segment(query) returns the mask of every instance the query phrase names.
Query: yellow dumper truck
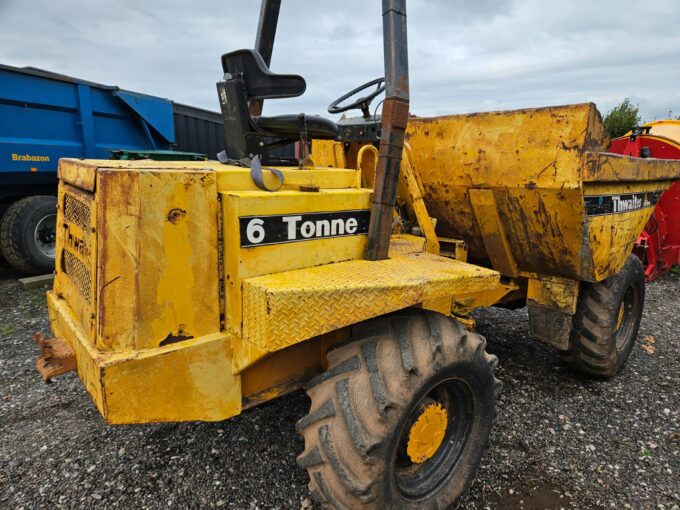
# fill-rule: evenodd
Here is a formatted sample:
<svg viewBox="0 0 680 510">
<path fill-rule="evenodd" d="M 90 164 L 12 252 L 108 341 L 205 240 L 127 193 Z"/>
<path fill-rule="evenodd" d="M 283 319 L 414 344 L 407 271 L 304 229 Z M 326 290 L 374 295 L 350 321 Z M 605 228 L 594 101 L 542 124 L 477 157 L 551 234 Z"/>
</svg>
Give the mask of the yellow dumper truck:
<svg viewBox="0 0 680 510">
<path fill-rule="evenodd" d="M 680 176 L 680 162 L 631 158 L 602 152 L 608 143 L 594 104 L 430 118 L 409 117 L 405 0 L 383 0 L 385 75 L 338 99 L 328 109 L 334 114 L 357 107 L 363 114 L 336 122 L 308 115 L 261 116 L 262 100 L 302 95 L 306 84 L 300 76 L 272 74 L 268 68 L 280 1 L 263 1 L 256 50 L 241 50 L 223 55 L 224 79 L 217 84 L 227 134 L 221 162 L 180 162 L 61 160 L 59 168 L 56 275 L 48 300 L 52 337 L 36 336 L 43 353 L 36 365 L 46 380 L 75 369 L 104 418 L 111 424 L 226 419 L 301 387 L 311 396 L 311 411 L 296 424 L 306 443 L 297 463 L 309 473 L 311 495 L 326 508 L 445 508 L 453 504 L 473 478 L 491 430 L 500 383 L 493 377 L 497 359 L 485 351 L 485 340 L 474 332 L 470 312 L 480 306 L 528 306 L 532 334 L 562 351 L 572 367 L 598 377 L 612 376 L 621 368 L 635 343 L 644 297 L 642 266 L 629 252 L 661 193 Z M 276 155 L 275 146 L 298 142 L 300 156 L 290 160 Z M 381 119 L 371 114 L 368 104 L 385 90 Z"/>
</svg>

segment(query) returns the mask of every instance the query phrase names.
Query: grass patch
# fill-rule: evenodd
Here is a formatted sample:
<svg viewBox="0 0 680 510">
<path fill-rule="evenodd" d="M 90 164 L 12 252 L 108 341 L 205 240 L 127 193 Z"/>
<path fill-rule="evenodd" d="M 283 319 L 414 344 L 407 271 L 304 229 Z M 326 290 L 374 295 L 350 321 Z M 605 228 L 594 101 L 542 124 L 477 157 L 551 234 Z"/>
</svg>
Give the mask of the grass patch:
<svg viewBox="0 0 680 510">
<path fill-rule="evenodd" d="M 0 335 L 9 335 L 15 332 L 16 330 L 17 329 L 12 326 L 2 326 L 4 327 L 0 327 Z"/>
<path fill-rule="evenodd" d="M 36 292 L 31 298 L 32 302 L 35 304 L 41 305 L 42 306 L 46 306 L 46 297 L 44 293 L 42 292 Z"/>
</svg>

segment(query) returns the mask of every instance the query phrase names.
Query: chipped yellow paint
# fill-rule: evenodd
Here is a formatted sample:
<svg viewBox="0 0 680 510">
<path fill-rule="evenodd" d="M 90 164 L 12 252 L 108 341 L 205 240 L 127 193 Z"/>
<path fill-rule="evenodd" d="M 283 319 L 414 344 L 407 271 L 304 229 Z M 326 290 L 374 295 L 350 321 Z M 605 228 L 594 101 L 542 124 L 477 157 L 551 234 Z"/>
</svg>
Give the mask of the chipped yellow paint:
<svg viewBox="0 0 680 510">
<path fill-rule="evenodd" d="M 49 301 L 55 334 L 65 338 L 76 352 L 79 374 L 106 419 L 112 423 L 223 418 L 240 412 L 243 400 L 248 407 L 296 388 L 323 367 L 325 350 L 333 343 L 347 338 L 346 325 L 407 306 L 419 306 L 449 313 L 453 293 L 478 291 L 498 285 L 498 273 L 424 253 L 427 240 L 418 236 L 396 236 L 392 259 L 378 263 L 362 261 L 367 237 L 361 235 L 251 248 L 240 248 L 239 216 L 364 209 L 370 209 L 372 190 L 358 188 L 357 171 L 337 171 L 332 176 L 345 187 L 308 192 L 291 189 L 270 193 L 246 189 L 218 191 L 226 181 L 237 187 L 245 170 L 234 166 L 218 170 L 171 167 L 162 171 L 147 161 L 139 165 L 65 161 L 63 165 L 72 182 L 94 182 L 92 195 L 71 188 L 72 197 L 79 196 L 90 212 L 93 229 L 92 250 L 96 256 L 84 261 L 93 274 L 93 306 L 82 306 L 78 317 L 71 307 L 80 308 L 70 286 L 72 275 L 58 272 L 55 288 L 64 288 L 64 295 L 52 294 Z M 299 312 L 300 328 L 276 318 L 276 334 L 262 337 L 252 333 L 258 322 L 267 323 L 269 312 L 249 292 L 261 278 L 287 277 L 297 271 L 303 285 L 291 299 L 308 299 L 312 304 Z M 220 331 L 217 251 L 218 223 L 222 228 L 225 331 Z M 307 175 L 291 173 L 300 183 L 324 183 L 319 170 L 307 169 Z M 270 307 L 276 314 L 286 307 L 286 289 L 280 288 Z M 90 310 L 95 310 L 96 331 L 86 331 Z M 309 286 L 315 272 L 323 273 L 317 284 Z M 369 299 L 374 309 L 365 307 L 363 299 Z M 324 316 L 329 319 L 325 325 L 317 327 Z M 319 299 L 327 291 L 330 301 Z"/>
<path fill-rule="evenodd" d="M 217 206 L 214 174 L 197 170 L 167 171 L 99 169 L 97 180 L 97 196 L 99 204 L 97 293 L 98 299 L 98 332 L 96 342 L 97 348 L 113 350 L 153 348 L 174 337 L 198 337 L 219 331 L 217 252 Z"/>
<path fill-rule="evenodd" d="M 438 236 L 438 241 L 440 245 L 440 255 L 459 260 L 467 263 L 468 251 L 467 243 L 463 240 L 459 239 L 453 239 L 446 237 Z"/>
<path fill-rule="evenodd" d="M 620 213 L 588 217 L 586 224 L 587 236 L 584 244 L 583 263 L 585 267 L 592 271 L 592 279 L 598 282 L 620 271 L 632 250 L 635 240 L 646 224 L 655 206 L 650 206 L 642 209 Z M 585 185 L 583 193 L 587 195 L 603 195 L 662 190 L 668 189 L 672 181 L 655 181 L 657 182 L 621 183 L 589 183 Z"/>
<path fill-rule="evenodd" d="M 441 445 L 445 436 L 448 424 L 448 415 L 445 409 L 438 403 L 427 405 L 410 429 L 407 444 L 407 453 L 413 463 L 421 463 L 433 457 Z"/>
<path fill-rule="evenodd" d="M 617 222 L 615 217 L 592 220 L 586 217 L 583 196 L 591 185 L 608 182 L 636 191 L 653 188 L 663 189 L 665 180 L 680 178 L 680 162 L 675 161 L 628 158 L 604 153 L 608 144 L 600 116 L 593 103 L 560 107 L 410 119 L 407 134 L 425 191 L 425 202 L 430 216 L 437 218 L 437 231 L 440 236 L 463 239 L 468 243 L 470 261 L 495 268 L 506 276 L 514 276 L 515 265 L 519 276 L 547 275 L 577 280 L 598 281 L 611 275 L 621 264 L 644 223 L 636 220 L 646 213 L 627 213 L 613 236 L 601 230 Z M 494 238 L 493 232 L 505 232 L 504 238 Z M 475 205 L 484 207 L 484 212 L 475 214 Z M 610 253 L 617 253 L 614 262 L 608 259 Z"/>
<path fill-rule="evenodd" d="M 465 263 L 425 253 L 417 253 L 406 255 L 396 255 L 390 259 L 378 261 L 355 260 L 249 278 L 243 281 L 243 339 L 262 349 L 272 352 L 309 338 L 383 314 L 425 302 L 494 288 L 498 285 L 498 273 Z"/>
<path fill-rule="evenodd" d="M 106 418 L 111 423 L 130 423 L 191 420 L 220 421 L 240 413 L 241 409 L 240 377 L 232 374 L 230 369 L 231 345 L 227 334 L 216 333 L 161 347 L 103 357 L 98 360 L 104 395 Z"/>
<path fill-rule="evenodd" d="M 348 340 L 350 332 L 350 328 L 343 328 L 332 332 L 291 346 L 273 353 L 269 353 L 263 358 L 254 363 L 241 372 L 243 403 L 244 408 L 253 406 L 302 387 L 311 377 L 318 374 L 327 367 L 326 352 L 331 345 Z"/>
<path fill-rule="evenodd" d="M 330 140 L 312 140 L 312 159 L 317 166 L 317 167 L 347 169 L 348 167 L 342 143 Z"/>
<path fill-rule="evenodd" d="M 539 279 L 530 278 L 528 281 L 527 294 L 528 305 L 545 307 L 554 310 L 558 310 L 568 314 L 573 315 L 576 311 L 579 287 L 579 281 L 555 277 L 545 276 Z"/>
<path fill-rule="evenodd" d="M 392 258 L 400 254 L 403 255 L 408 254 L 425 252 L 426 241 L 424 237 L 406 234 L 397 234 L 391 236 L 389 248 L 389 257 Z"/>
<path fill-rule="evenodd" d="M 55 284 L 48 300 L 53 332 L 70 343 L 76 354 L 79 375 L 101 412 L 110 423 L 189 420 L 218 420 L 237 414 L 241 408 L 240 379 L 231 372 L 232 342 L 226 333 L 220 332 L 218 285 L 217 208 L 216 173 L 198 168 L 155 168 L 146 161 L 139 166 L 112 162 L 62 160 L 60 167 L 59 225 L 64 225 L 58 233 Z M 94 192 L 78 189 L 76 184 Z"/>
<path fill-rule="evenodd" d="M 151 349 L 123 351 L 104 351 L 96 349 L 80 326 L 79 321 L 65 300 L 50 290 L 48 297 L 51 326 L 54 333 L 68 342 L 76 354 L 78 374 L 103 417 L 111 424 L 193 420 L 218 421 L 239 414 L 241 410 L 240 376 L 232 375 L 230 368 L 231 347 L 228 335 L 218 333 Z"/>
<path fill-rule="evenodd" d="M 415 218 L 426 240 L 426 252 L 439 255 L 440 247 L 435 231 L 435 227 L 424 203 L 423 196 L 423 189 L 418 172 L 415 166 L 411 148 L 408 144 L 405 144 L 404 155 L 402 159 L 400 176 L 405 183 L 405 190 L 403 194 L 406 200 L 407 205 Z"/>
<path fill-rule="evenodd" d="M 677 180 L 680 176 L 680 163 L 676 160 L 667 160 L 650 158 L 644 159 L 608 153 L 597 153 L 587 152 L 585 156 L 585 162 L 582 176 L 584 184 L 612 182 L 612 183 L 650 181 L 662 181 L 670 179 Z"/>
<path fill-rule="evenodd" d="M 474 317 L 467 315 L 463 316 L 461 315 L 457 315 L 454 310 L 452 317 L 465 328 L 468 332 L 476 332 L 476 321 Z"/>
<path fill-rule="evenodd" d="M 583 219 L 580 174 L 583 147 L 604 148 L 606 139 L 594 104 L 577 106 L 411 119 L 407 133 L 425 190 L 425 201 L 431 216 L 438 218 L 438 235 L 466 240 L 469 248 L 469 260 L 491 266 L 508 276 L 520 271 L 531 271 L 554 275 L 577 275 L 580 270 L 580 248 Z M 476 216 L 472 201 L 475 191 L 484 212 Z M 492 242 L 494 232 L 504 232 L 504 237 Z M 488 214 L 493 207 L 497 214 Z"/>
<path fill-rule="evenodd" d="M 476 308 L 491 306 L 501 301 L 503 297 L 514 291 L 520 290 L 518 286 L 512 283 L 499 283 L 498 285 L 490 288 L 474 292 L 457 294 L 453 299 L 451 310 L 454 315 L 461 316 L 465 316 L 472 312 Z"/>
<path fill-rule="evenodd" d="M 430 253 L 439 254 L 439 244 L 435 229 L 435 223 L 429 215 L 424 203 L 423 186 L 415 164 L 410 145 L 405 142 L 404 153 L 399 178 L 397 203 L 406 207 L 408 219 L 418 224 L 426 241 L 426 250 Z M 379 155 L 378 150 L 374 145 L 366 144 L 358 149 L 356 158 L 362 187 L 372 189 L 375 181 L 375 176 Z M 346 158 L 337 156 L 337 150 L 343 150 L 343 146 L 337 142 L 321 141 L 315 141 L 313 146 L 314 150 L 314 158 L 322 164 L 331 167 L 336 167 L 339 161 L 346 162 Z"/>
<path fill-rule="evenodd" d="M 372 192 L 365 189 L 345 189 L 341 190 L 323 190 L 311 193 L 287 191 L 274 193 L 262 192 L 225 192 L 221 194 L 222 202 L 224 231 L 233 234 L 224 236 L 224 259 L 226 306 L 226 328 L 237 336 L 241 335 L 242 309 L 242 281 L 247 278 L 297 269 L 334 263 L 363 257 L 366 244 L 366 235 L 318 239 L 264 246 L 241 248 L 239 232 L 239 216 L 303 213 L 318 211 L 329 212 L 334 211 L 370 209 Z"/>
<path fill-rule="evenodd" d="M 104 405 L 101 381 L 97 371 L 96 360 L 98 353 L 94 347 L 92 338 L 84 328 L 79 318 L 71 306 L 71 301 L 59 295 L 57 289 L 47 292 L 47 299 L 50 327 L 54 335 L 67 341 L 75 352 L 78 375 L 86 389 L 90 394 L 100 412 L 104 415 Z"/>
<path fill-rule="evenodd" d="M 55 278 L 53 286 L 54 291 L 68 300 L 89 338 L 94 338 L 96 329 L 96 313 L 98 297 L 95 286 L 97 253 L 96 247 L 97 207 L 93 194 L 62 182 L 58 190 L 56 244 L 61 248 L 55 252 Z M 63 276 L 67 271 L 70 277 Z"/>
<path fill-rule="evenodd" d="M 295 167 L 278 167 L 284 177 L 284 182 L 281 188 L 282 191 L 291 190 L 298 190 L 302 187 L 307 188 L 333 189 L 354 188 L 359 187 L 357 183 L 357 171 L 348 169 L 312 168 L 299 169 Z M 248 169 L 224 165 L 216 170 L 218 191 L 260 191 L 253 182 Z M 267 186 L 273 189 L 278 186 L 278 180 L 271 172 L 263 171 L 263 180 Z"/>
<path fill-rule="evenodd" d="M 469 194 L 470 201 L 483 243 L 490 258 L 492 266 L 504 275 L 514 277 L 518 276 L 517 264 L 513 255 L 503 223 L 498 212 L 498 207 L 492 190 L 470 189 Z"/>
<path fill-rule="evenodd" d="M 61 183 L 69 184 L 83 191 L 90 192 L 94 192 L 96 179 L 96 168 L 99 166 L 91 160 L 81 160 L 65 158 L 59 161 L 58 170 L 58 177 Z"/>
<path fill-rule="evenodd" d="M 357 165 L 361 178 L 361 185 L 366 188 L 370 189 L 374 189 L 376 171 L 379 157 L 378 149 L 372 145 L 364 145 L 359 150 L 357 156 L 358 165 Z"/>
<path fill-rule="evenodd" d="M 179 172 L 196 172 L 215 173 L 217 191 L 260 191 L 250 177 L 250 169 L 231 165 L 225 165 L 215 161 L 178 162 L 168 161 L 82 160 L 65 158 L 60 160 L 59 174 L 62 181 L 89 191 L 94 191 L 98 174 L 104 170 L 162 172 L 172 171 Z M 306 188 L 337 189 L 359 187 L 357 180 L 357 171 L 342 167 L 330 168 L 323 164 L 324 167 L 310 167 L 302 169 L 295 167 L 276 167 L 285 175 L 282 190 L 298 190 L 301 186 Z M 279 182 L 271 173 L 265 171 L 263 175 L 264 183 L 274 188 Z"/>
</svg>

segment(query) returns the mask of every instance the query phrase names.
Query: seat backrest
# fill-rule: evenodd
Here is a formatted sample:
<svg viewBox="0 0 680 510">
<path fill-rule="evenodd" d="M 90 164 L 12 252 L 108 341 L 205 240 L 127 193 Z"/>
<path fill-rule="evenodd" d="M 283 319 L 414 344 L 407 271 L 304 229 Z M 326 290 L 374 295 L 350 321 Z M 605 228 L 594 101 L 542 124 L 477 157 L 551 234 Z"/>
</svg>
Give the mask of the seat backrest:
<svg viewBox="0 0 680 510">
<path fill-rule="evenodd" d="M 306 89 L 306 82 L 301 76 L 277 74 L 271 72 L 259 53 L 251 49 L 242 49 L 222 55 L 222 66 L 225 74 L 242 74 L 246 85 L 248 99 L 267 99 L 296 97 L 302 95 Z"/>
</svg>

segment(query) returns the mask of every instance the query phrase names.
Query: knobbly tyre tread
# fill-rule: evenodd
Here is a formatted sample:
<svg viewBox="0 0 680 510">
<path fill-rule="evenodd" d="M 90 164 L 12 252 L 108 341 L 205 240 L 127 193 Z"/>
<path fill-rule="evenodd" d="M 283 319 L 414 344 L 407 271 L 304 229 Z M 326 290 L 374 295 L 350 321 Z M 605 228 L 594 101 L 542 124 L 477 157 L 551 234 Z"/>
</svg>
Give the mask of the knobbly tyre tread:
<svg viewBox="0 0 680 510">
<path fill-rule="evenodd" d="M 419 388 L 437 373 L 438 368 L 461 360 L 479 365 L 481 377 L 489 381 L 491 408 L 484 407 L 492 422 L 495 406 L 495 397 L 500 389 L 500 382 L 492 375 L 498 360 L 485 352 L 486 341 L 481 336 L 467 332 L 455 321 L 433 312 L 407 310 L 396 314 L 372 320 L 355 327 L 352 340 L 328 351 L 329 369 L 311 381 L 306 388 L 312 401 L 310 413 L 299 421 L 296 428 L 305 440 L 305 450 L 298 458 L 298 464 L 308 470 L 310 495 L 325 508 L 353 508 L 372 509 L 396 507 L 385 485 L 387 463 L 385 457 L 390 450 L 391 425 L 395 424 Z M 415 506 L 410 503 L 404 508 L 443 507 L 442 494 L 447 491 L 457 498 L 471 481 L 479 461 L 478 457 L 471 462 L 464 480 L 456 480 L 455 487 L 442 489 L 432 501 L 420 502 Z M 452 480 L 459 476 L 454 472 Z"/>
<path fill-rule="evenodd" d="M 23 272 L 31 272 L 31 267 L 24 259 L 21 254 L 19 245 L 17 242 L 21 235 L 19 219 L 23 210 L 23 204 L 36 197 L 28 197 L 15 202 L 9 207 L 0 220 L 0 251 L 7 262 L 16 269 Z"/>
<path fill-rule="evenodd" d="M 395 404 L 389 401 L 386 395 L 383 379 L 377 357 L 377 341 L 370 341 L 362 344 L 362 351 L 369 375 L 370 385 L 374 402 L 375 402 L 381 417 L 385 418 L 387 409 Z"/>
<path fill-rule="evenodd" d="M 10 205 L 0 219 L 0 251 L 5 260 L 15 269 L 22 272 L 32 274 L 44 272 L 44 268 L 38 265 L 36 261 L 31 259 L 31 255 L 26 253 L 22 242 L 25 235 L 25 221 L 22 221 L 23 217 L 44 203 L 48 200 L 56 202 L 56 197 L 45 195 L 35 195 L 20 199 Z"/>
<path fill-rule="evenodd" d="M 368 454 L 377 445 L 368 439 L 368 435 L 363 426 L 356 418 L 356 413 L 350 398 L 349 389 L 349 379 L 345 378 L 336 382 L 336 394 L 338 402 L 352 442 L 355 449 L 359 454 L 363 460 L 368 460 Z"/>
<path fill-rule="evenodd" d="M 397 319 L 391 323 L 399 345 L 399 349 L 403 370 L 409 375 L 417 374 L 417 369 L 413 352 L 411 341 L 407 333 L 407 321 L 402 319 Z"/>
<path fill-rule="evenodd" d="M 358 356 L 354 356 L 325 371 L 313 379 L 308 383 L 307 388 L 311 388 L 321 383 L 338 375 L 355 370 L 359 367 L 359 360 Z"/>
<path fill-rule="evenodd" d="M 324 462 L 319 449 L 318 446 L 314 446 L 312 449 L 305 454 L 298 457 L 297 462 L 300 467 L 307 469 L 307 468 L 321 464 Z"/>
<path fill-rule="evenodd" d="M 2 219 L 9 205 L 0 204 L 0 227 L 2 224 Z M 0 264 L 4 263 L 5 261 L 3 254 L 2 256 L 2 251 L 0 248 Z M 1 231 L 0 234 L 1 236 Z"/>
<path fill-rule="evenodd" d="M 334 472 L 348 491 L 363 502 L 369 501 L 373 498 L 368 494 L 371 484 L 367 484 L 361 483 L 353 473 L 344 465 L 337 452 L 333 440 L 329 435 L 329 429 L 328 425 L 322 425 L 318 430 L 318 438 L 322 446 L 327 461 Z"/>
<path fill-rule="evenodd" d="M 332 400 L 328 399 L 313 412 L 311 412 L 297 422 L 296 427 L 297 431 L 299 432 L 314 424 L 327 418 L 335 416 L 335 409 Z"/>
<path fill-rule="evenodd" d="M 594 283 L 582 283 L 578 299 L 576 312 L 573 318 L 569 349 L 564 357 L 573 369 L 590 376 L 601 378 L 608 378 L 617 374 L 625 363 L 636 341 L 644 302 L 644 271 L 641 261 L 631 253 L 620 272 L 600 282 Z M 620 305 L 630 285 L 635 285 L 639 293 L 638 306 L 634 312 L 634 323 L 622 349 L 618 351 L 616 346 L 615 327 Z"/>
</svg>

